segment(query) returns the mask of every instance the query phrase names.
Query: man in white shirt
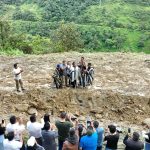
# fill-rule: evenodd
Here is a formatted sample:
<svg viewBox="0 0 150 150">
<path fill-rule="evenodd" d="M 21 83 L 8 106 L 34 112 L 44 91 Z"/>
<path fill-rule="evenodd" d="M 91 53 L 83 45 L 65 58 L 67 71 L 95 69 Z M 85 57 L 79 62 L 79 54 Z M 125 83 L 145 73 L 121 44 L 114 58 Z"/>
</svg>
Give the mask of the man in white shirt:
<svg viewBox="0 0 150 150">
<path fill-rule="evenodd" d="M 20 135 L 22 135 L 22 132 L 25 131 L 25 126 L 22 124 L 21 126 L 17 121 L 17 120 L 15 116 L 11 116 L 10 119 L 10 123 L 7 124 L 6 129 L 7 133 L 14 132 L 15 136 L 14 134 L 14 139 L 17 141 L 21 140 L 20 139 Z"/>
<path fill-rule="evenodd" d="M 71 67 L 70 70 L 71 79 L 71 83 L 74 89 L 75 88 L 78 86 L 78 82 L 80 70 L 78 66 L 77 66 L 75 62 L 73 62 Z"/>
<path fill-rule="evenodd" d="M 18 63 L 15 63 L 14 66 L 13 73 L 14 75 L 14 79 L 16 83 L 16 86 L 17 92 L 20 92 L 19 88 L 19 84 L 20 86 L 22 90 L 22 91 L 26 89 L 23 88 L 23 82 L 22 81 L 21 74 L 23 71 L 19 66 L 18 68 Z"/>
<path fill-rule="evenodd" d="M 14 139 L 14 132 L 9 132 L 7 136 L 7 140 L 6 138 L 3 142 L 4 148 L 4 150 L 20 150 L 21 147 L 22 149 L 23 141 L 22 143 L 22 138 L 21 136 L 20 142 L 15 140 Z"/>
<path fill-rule="evenodd" d="M 42 146 L 42 135 L 41 130 L 44 126 L 44 121 L 42 118 L 41 121 L 43 123 L 36 122 L 36 115 L 31 115 L 30 120 L 31 121 L 27 122 L 27 129 L 29 133 L 30 138 L 31 136 L 35 137 L 36 140 L 38 144 Z"/>
</svg>

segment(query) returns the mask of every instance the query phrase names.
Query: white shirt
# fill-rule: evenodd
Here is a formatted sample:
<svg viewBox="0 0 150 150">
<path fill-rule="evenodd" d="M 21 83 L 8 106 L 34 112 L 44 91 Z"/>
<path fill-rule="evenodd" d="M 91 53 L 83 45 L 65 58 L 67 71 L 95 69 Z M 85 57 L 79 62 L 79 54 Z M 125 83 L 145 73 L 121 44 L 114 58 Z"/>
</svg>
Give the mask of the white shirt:
<svg viewBox="0 0 150 150">
<path fill-rule="evenodd" d="M 70 69 L 71 71 L 71 77 L 72 83 L 74 80 L 78 81 L 80 70 L 78 66 L 74 67 L 72 65 Z"/>
<path fill-rule="evenodd" d="M 16 140 L 20 140 L 20 134 L 25 130 L 25 126 L 24 125 L 20 125 L 17 123 L 14 124 L 8 123 L 6 127 L 6 131 L 9 133 L 10 132 L 14 132 L 15 134 L 14 140 L 15 139 Z"/>
<path fill-rule="evenodd" d="M 16 70 L 14 67 L 13 72 L 15 81 L 16 80 L 20 80 L 21 79 L 21 75 L 20 71 L 21 71 L 21 68 L 18 67 Z M 20 73 L 19 75 L 18 73 Z M 17 73 L 18 75 L 16 75 Z"/>
<path fill-rule="evenodd" d="M 35 122 L 33 123 L 29 121 L 28 123 L 27 121 L 27 129 L 29 133 L 30 138 L 32 136 L 36 138 L 38 138 L 42 137 L 41 130 L 44 126 L 44 121 L 41 123 Z"/>
<path fill-rule="evenodd" d="M 14 140 L 10 141 L 7 139 L 6 138 L 3 142 L 4 148 L 4 150 L 20 150 L 20 149 L 22 146 L 22 142 L 16 141 Z"/>
</svg>

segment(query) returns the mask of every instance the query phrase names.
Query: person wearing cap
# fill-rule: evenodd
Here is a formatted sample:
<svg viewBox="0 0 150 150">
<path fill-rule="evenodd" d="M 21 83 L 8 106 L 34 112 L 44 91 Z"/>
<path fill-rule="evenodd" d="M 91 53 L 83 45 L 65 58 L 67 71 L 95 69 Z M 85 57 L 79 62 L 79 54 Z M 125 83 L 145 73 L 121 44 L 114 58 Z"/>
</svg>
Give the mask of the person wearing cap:
<svg viewBox="0 0 150 150">
<path fill-rule="evenodd" d="M 132 138 L 129 138 L 129 135 L 127 134 L 123 141 L 123 143 L 124 143 L 126 147 L 125 146 L 125 150 L 141 150 L 145 147 L 144 146 L 143 142 L 139 140 L 140 136 L 138 132 L 134 132 Z"/>
<path fill-rule="evenodd" d="M 88 126 L 87 128 L 87 132 L 85 136 L 81 137 L 80 144 L 80 150 L 96 150 L 97 148 L 97 142 L 98 138 L 97 133 L 93 127 L 92 126 Z"/>
<path fill-rule="evenodd" d="M 21 149 L 23 144 L 22 137 L 23 136 L 20 136 L 20 140 L 18 141 L 17 142 L 14 138 L 14 132 L 9 132 L 7 135 L 7 140 L 6 138 L 3 142 L 4 150 L 20 150 Z"/>
<path fill-rule="evenodd" d="M 38 144 L 37 143 L 35 137 L 31 136 L 27 142 L 27 149 L 25 150 L 45 150 L 43 147 Z"/>
<path fill-rule="evenodd" d="M 69 135 L 69 131 L 72 126 L 73 128 L 73 123 L 71 122 L 71 118 L 69 118 L 69 121 L 64 120 L 66 119 L 66 112 L 61 112 L 60 116 L 60 120 L 57 120 L 55 123 L 56 126 L 58 130 L 58 140 L 59 150 L 62 150 L 63 144 L 66 139 L 66 137 L 67 139 Z"/>
<path fill-rule="evenodd" d="M 63 72 L 61 68 L 61 65 L 59 64 L 57 64 L 56 68 L 52 76 L 54 80 L 54 84 L 55 84 L 57 89 L 62 88 L 62 80 Z"/>
<path fill-rule="evenodd" d="M 23 71 L 19 66 L 18 68 L 18 63 L 16 63 L 15 62 L 13 71 L 14 77 L 14 78 L 16 85 L 17 92 L 20 92 L 19 86 L 19 84 L 23 92 L 25 90 L 23 86 L 23 84 L 21 74 Z"/>
<path fill-rule="evenodd" d="M 108 126 L 109 132 L 109 134 L 104 137 L 104 141 L 106 141 L 106 150 L 117 150 L 117 147 L 119 139 L 119 133 L 117 133 L 116 126 L 114 125 L 110 125 Z"/>
</svg>

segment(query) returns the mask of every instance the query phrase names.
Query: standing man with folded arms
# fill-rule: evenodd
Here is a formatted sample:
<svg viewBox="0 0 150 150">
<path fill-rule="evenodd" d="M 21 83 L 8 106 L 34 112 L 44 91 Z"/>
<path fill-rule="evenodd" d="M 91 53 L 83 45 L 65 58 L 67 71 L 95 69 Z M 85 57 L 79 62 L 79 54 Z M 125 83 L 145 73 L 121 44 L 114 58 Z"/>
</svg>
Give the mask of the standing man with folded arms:
<svg viewBox="0 0 150 150">
<path fill-rule="evenodd" d="M 23 86 L 23 84 L 21 74 L 23 71 L 19 66 L 18 68 L 18 63 L 16 63 L 15 62 L 13 71 L 14 77 L 14 79 L 16 84 L 16 88 L 17 92 L 20 92 L 19 87 L 20 86 L 23 92 L 25 90 Z"/>
</svg>

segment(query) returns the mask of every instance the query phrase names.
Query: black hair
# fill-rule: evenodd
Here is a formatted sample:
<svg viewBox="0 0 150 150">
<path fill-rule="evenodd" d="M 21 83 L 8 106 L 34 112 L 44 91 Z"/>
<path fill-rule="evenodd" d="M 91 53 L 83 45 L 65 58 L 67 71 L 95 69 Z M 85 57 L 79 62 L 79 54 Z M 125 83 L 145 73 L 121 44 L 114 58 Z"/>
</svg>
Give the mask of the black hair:
<svg viewBox="0 0 150 150">
<path fill-rule="evenodd" d="M 36 118 L 35 114 L 34 114 L 30 116 L 30 120 L 32 123 L 36 122 Z"/>
<path fill-rule="evenodd" d="M 60 117 L 63 119 L 67 118 L 66 117 L 66 112 L 61 112 Z"/>
<path fill-rule="evenodd" d="M 14 66 L 14 68 L 16 68 L 18 64 L 19 63 L 15 63 Z"/>
<path fill-rule="evenodd" d="M 116 132 L 116 126 L 112 125 L 109 125 L 108 127 L 111 134 L 112 132 L 112 134 Z"/>
<path fill-rule="evenodd" d="M 72 137 L 75 135 L 75 129 L 73 128 L 72 127 L 69 131 L 69 136 Z"/>
<path fill-rule="evenodd" d="M 49 119 L 50 116 L 47 112 L 44 116 L 44 122 L 47 123 L 45 122 L 50 122 L 50 117 Z"/>
<path fill-rule="evenodd" d="M 140 136 L 138 132 L 134 132 L 133 135 L 133 139 L 134 141 L 138 141 Z"/>
<path fill-rule="evenodd" d="M 98 128 L 99 126 L 99 122 L 97 121 L 95 121 L 93 122 L 94 128 Z"/>
<path fill-rule="evenodd" d="M 27 146 L 27 150 L 36 150 L 37 148 L 36 149 L 36 144 L 33 146 Z"/>
<path fill-rule="evenodd" d="M 11 141 L 14 139 L 14 132 L 9 132 L 7 135 L 8 140 Z"/>
<path fill-rule="evenodd" d="M 16 122 L 16 116 L 11 116 L 10 118 L 10 122 L 11 124 L 15 124 Z"/>
<path fill-rule="evenodd" d="M 93 127 L 92 126 L 88 126 L 87 129 L 87 136 L 91 136 L 92 135 L 94 131 L 93 132 Z"/>
<path fill-rule="evenodd" d="M 50 123 L 48 122 L 47 121 L 44 125 L 44 130 L 48 131 L 50 128 Z"/>
</svg>

